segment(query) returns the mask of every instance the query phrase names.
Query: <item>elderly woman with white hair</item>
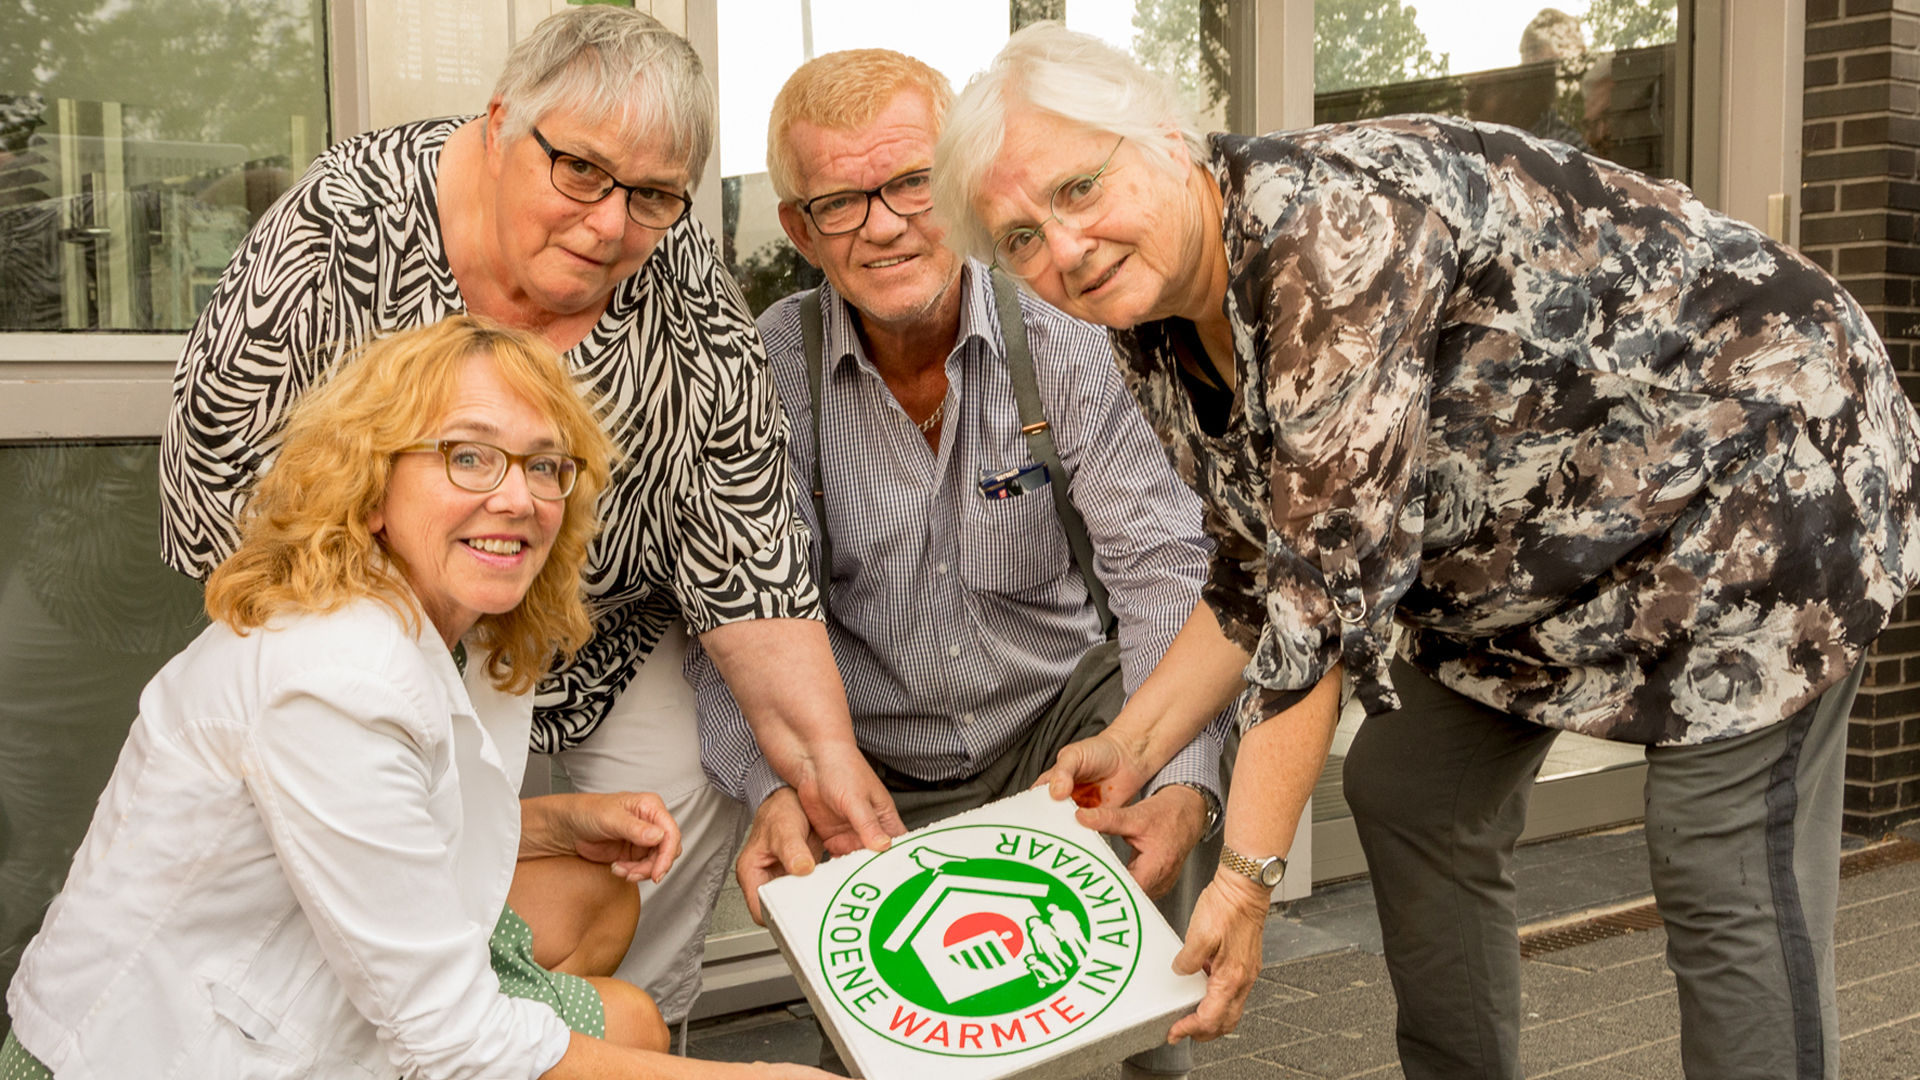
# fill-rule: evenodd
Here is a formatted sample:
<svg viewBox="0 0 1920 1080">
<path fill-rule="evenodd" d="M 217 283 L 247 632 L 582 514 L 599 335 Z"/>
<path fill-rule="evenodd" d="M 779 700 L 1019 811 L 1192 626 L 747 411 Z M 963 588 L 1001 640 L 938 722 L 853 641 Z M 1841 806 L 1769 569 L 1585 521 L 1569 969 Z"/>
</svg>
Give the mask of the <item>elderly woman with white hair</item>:
<svg viewBox="0 0 1920 1080">
<path fill-rule="evenodd" d="M 1835 1076 L 1832 941 L 1846 721 L 1867 648 L 1920 573 L 1919 424 L 1866 317 L 1834 280 L 1790 249 L 1700 204 L 1687 190 L 1508 128 L 1437 117 L 1402 117 L 1263 136 L 1199 135 L 1163 83 L 1109 46 L 1053 25 L 1018 33 L 951 108 L 933 166 L 937 203 L 975 255 L 992 258 L 1064 312 L 1110 327 L 1121 368 L 1184 478 L 1205 498 L 1217 550 L 1204 603 L 1109 730 L 1061 752 L 1053 788 L 1098 781 L 1107 804 L 1126 799 L 1219 709 L 1235 701 L 1244 736 L 1229 805 L 1222 868 L 1197 909 L 1179 965 L 1211 970 L 1210 996 L 1172 1035 L 1214 1036 L 1233 1026 L 1260 962 L 1261 925 L 1300 813 L 1326 757 L 1345 680 L 1368 713 L 1346 758 L 1345 786 L 1368 861 L 1399 1009 L 1400 1058 L 1408 1078 L 1518 1076 L 1519 965 L 1511 858 L 1535 774 L 1560 729 L 1647 746 L 1646 844 L 1681 1000 L 1681 1054 L 1689 1077 Z"/>
<path fill-rule="evenodd" d="M 700 985 L 700 944 L 735 843 L 737 804 L 708 785 L 699 764 L 692 694 L 679 675 L 688 630 L 699 636 L 754 724 L 776 723 L 803 738 L 768 739 L 769 758 L 823 820 L 849 822 L 840 842 L 884 846 L 892 803 L 855 748 L 788 482 L 785 428 L 753 322 L 710 237 L 688 213 L 714 139 L 714 93 L 691 46 L 649 16 L 629 9 L 584 5 L 547 18 L 513 49 L 484 115 L 413 122 L 350 139 L 325 152 L 258 224 L 221 279 L 182 356 L 162 449 L 163 549 L 175 569 L 203 578 L 233 549 L 246 492 L 273 460 L 286 408 L 354 344 L 465 311 L 538 334 L 565 356 L 576 383 L 619 449 L 586 570 L 595 633 L 571 662 L 542 681 L 535 698 L 532 750 L 555 753 L 579 791 L 657 791 L 680 823 L 688 850 L 665 881 L 639 888 L 571 862 L 522 870 L 513 903 L 533 927 L 540 962 L 577 974 L 619 974 L 649 989 L 669 1021 L 683 1020 Z"/>
</svg>

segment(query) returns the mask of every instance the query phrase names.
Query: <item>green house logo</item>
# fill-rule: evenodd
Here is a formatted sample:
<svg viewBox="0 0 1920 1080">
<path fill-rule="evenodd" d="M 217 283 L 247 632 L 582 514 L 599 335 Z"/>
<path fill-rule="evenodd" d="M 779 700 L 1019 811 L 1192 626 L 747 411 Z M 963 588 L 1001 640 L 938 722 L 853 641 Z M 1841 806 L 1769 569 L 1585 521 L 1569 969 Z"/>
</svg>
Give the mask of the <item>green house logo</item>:
<svg viewBox="0 0 1920 1080">
<path fill-rule="evenodd" d="M 872 859 L 837 890 L 819 934 L 823 972 L 833 996 L 869 1031 L 898 1044 L 947 1057 L 996 1056 L 1040 1047 L 1083 1028 L 1118 996 L 1138 965 L 1140 917 L 1133 894 L 1105 860 L 1077 844 L 1039 830 L 989 824 L 932 830 Z"/>
</svg>

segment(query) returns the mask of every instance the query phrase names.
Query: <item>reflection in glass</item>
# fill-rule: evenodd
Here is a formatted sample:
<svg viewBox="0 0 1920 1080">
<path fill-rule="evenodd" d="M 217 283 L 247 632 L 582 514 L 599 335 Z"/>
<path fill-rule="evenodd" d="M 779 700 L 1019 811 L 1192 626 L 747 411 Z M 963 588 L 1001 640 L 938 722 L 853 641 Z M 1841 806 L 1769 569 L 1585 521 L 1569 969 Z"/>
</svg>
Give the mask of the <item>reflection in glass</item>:
<svg viewBox="0 0 1920 1080">
<path fill-rule="evenodd" d="M 1479 0 L 1421 0 L 1417 7 L 1398 0 L 1316 0 L 1316 123 L 1328 123 L 1407 113 L 1440 113 L 1513 126 L 1654 175 L 1684 179 L 1674 143 L 1681 95 L 1677 81 L 1676 0 L 1591 0 L 1581 15 L 1546 6 L 1503 25 L 1487 13 Z M 1464 67 L 1483 67 L 1440 48 L 1423 27 L 1454 28 L 1466 25 L 1480 37 L 1512 41 L 1512 65 L 1451 75 Z"/>
<path fill-rule="evenodd" d="M 0 988 L 10 983 L 22 953 L 59 888 L 111 772 L 147 680 L 205 626 L 199 585 L 165 567 L 159 559 L 158 447 L 152 443 L 0 446 Z"/>
<path fill-rule="evenodd" d="M 183 330 L 190 326 L 251 223 L 327 143 L 321 0 L 38 0 L 29 3 L 0 3 L 0 330 Z"/>
</svg>

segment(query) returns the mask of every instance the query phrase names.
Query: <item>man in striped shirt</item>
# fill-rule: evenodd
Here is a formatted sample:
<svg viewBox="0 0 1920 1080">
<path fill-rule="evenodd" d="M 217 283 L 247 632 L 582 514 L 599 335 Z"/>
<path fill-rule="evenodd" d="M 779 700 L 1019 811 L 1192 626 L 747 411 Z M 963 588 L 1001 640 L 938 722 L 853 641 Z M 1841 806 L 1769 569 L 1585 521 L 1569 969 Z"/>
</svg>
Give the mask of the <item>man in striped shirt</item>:
<svg viewBox="0 0 1920 1080">
<path fill-rule="evenodd" d="M 1026 788 L 1051 764 L 1059 746 L 1101 730 L 1150 671 L 1199 600 L 1208 558 L 1198 499 L 1180 482 L 1119 377 L 1104 333 L 1012 288 L 943 246 L 944 229 L 931 215 L 927 170 L 951 90 L 936 71 L 896 52 L 861 50 L 822 56 L 797 70 L 774 103 L 768 161 L 786 233 L 829 284 L 774 304 L 758 321 L 789 423 L 793 470 L 827 601 L 829 635 L 850 705 L 856 740 L 894 796 L 903 821 L 915 828 Z M 1223 801 L 1219 763 L 1225 726 L 1218 722 L 1175 758 L 1131 807 L 1104 809 L 1101 826 L 1133 848 L 1132 872 L 1179 930 L 1213 870 L 1219 843 L 1202 844 Z M 759 886 L 779 874 L 809 872 L 821 850 L 794 793 L 768 763 L 714 665 L 696 652 L 688 666 L 698 694 L 704 764 L 711 780 L 756 811 L 737 868 L 756 917 Z M 1126 1068 L 1151 1076 L 1188 1070 L 1186 1045 L 1140 1054 Z M 1083 576 L 1055 489 L 1070 492 L 1068 516 L 1081 519 L 1093 581 Z M 1023 431 L 1041 409 L 1056 457 Z M 1025 370 L 1030 392 L 1024 418 L 1017 388 Z M 1118 631 L 1109 641 L 1103 605 Z"/>
</svg>

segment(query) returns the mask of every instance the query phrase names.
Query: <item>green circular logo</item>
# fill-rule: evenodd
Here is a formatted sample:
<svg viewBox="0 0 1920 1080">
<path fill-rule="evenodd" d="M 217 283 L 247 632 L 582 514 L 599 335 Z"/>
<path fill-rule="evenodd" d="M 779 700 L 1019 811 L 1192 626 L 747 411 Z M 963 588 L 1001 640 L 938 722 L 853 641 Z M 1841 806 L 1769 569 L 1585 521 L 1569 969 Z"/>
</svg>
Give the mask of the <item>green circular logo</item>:
<svg viewBox="0 0 1920 1080">
<path fill-rule="evenodd" d="M 938 1055 L 967 1057 L 1009 1054 L 1049 1043 L 1084 1027 L 1116 998 L 1137 967 L 1141 923 L 1133 895 L 1107 862 L 1079 845 L 1038 829 L 978 824 L 933 830 L 870 860 L 836 891 L 820 931 L 822 973 L 834 997 L 866 1028 L 891 1041 Z"/>
</svg>

